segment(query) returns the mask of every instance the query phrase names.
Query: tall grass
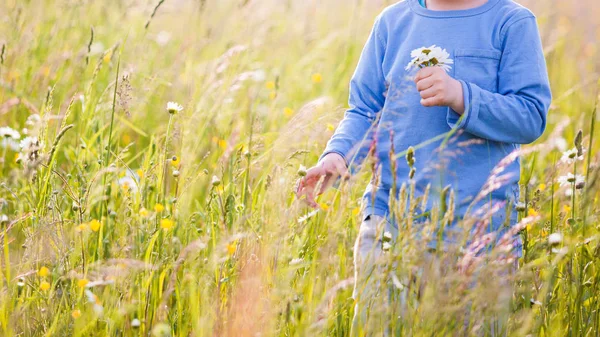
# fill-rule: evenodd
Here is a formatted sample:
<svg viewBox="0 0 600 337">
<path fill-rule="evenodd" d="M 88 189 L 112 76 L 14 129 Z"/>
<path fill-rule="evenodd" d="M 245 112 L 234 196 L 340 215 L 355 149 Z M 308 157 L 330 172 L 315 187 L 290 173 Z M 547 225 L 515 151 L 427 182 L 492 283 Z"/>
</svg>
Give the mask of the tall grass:
<svg viewBox="0 0 600 337">
<path fill-rule="evenodd" d="M 360 198 L 370 175 L 368 164 L 349 181 L 319 197 L 320 209 L 313 213 L 296 200 L 292 191 L 299 167 L 313 165 L 344 111 L 348 82 L 374 17 L 390 1 L 172 1 L 148 2 L 10 1 L 0 3 L 0 126 L 8 126 L 33 139 L 22 151 L 8 139 L 2 139 L 0 181 L 0 336 L 92 336 L 120 335 L 191 336 L 348 336 L 354 310 L 352 248 L 359 227 Z M 499 248 L 483 258 L 457 250 L 437 254 L 421 274 L 414 271 L 426 261 L 423 249 L 414 242 L 412 221 L 398 214 L 407 226 L 390 253 L 382 284 L 395 300 L 390 304 L 381 298 L 376 310 L 385 323 L 378 328 L 390 328 L 400 335 L 484 335 L 505 328 L 509 335 L 592 336 L 600 335 L 600 248 L 598 221 L 597 105 L 598 101 L 598 6 L 592 1 L 527 2 L 538 14 L 555 98 L 546 134 L 536 145 L 523 148 L 520 227 L 525 247 L 516 275 L 507 275 L 501 267 L 512 262 Z M 584 160 L 562 163 L 562 151 L 575 147 Z M 585 184 L 558 183 L 569 172 L 584 175 Z M 508 324 L 500 327 L 495 319 L 509 301 Z M 167 101 L 178 101 L 185 109 L 173 115 L 166 110 Z M 433 217 L 445 222 L 452 207 L 448 205 Z M 399 199 L 398 210 L 408 201 L 418 208 L 418 201 Z M 515 288 L 504 292 L 506 282 L 514 282 Z"/>
</svg>

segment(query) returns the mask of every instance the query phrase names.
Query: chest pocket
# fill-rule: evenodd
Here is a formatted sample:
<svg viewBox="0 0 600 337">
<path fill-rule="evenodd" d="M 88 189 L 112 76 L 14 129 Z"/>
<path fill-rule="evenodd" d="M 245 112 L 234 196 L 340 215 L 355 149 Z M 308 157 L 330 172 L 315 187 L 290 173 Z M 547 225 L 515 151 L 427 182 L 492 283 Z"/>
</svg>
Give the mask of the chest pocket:
<svg viewBox="0 0 600 337">
<path fill-rule="evenodd" d="M 501 52 L 493 49 L 457 49 L 455 52 L 455 78 L 475 84 L 481 88 L 494 93 L 498 93 L 498 72 L 501 55 Z"/>
</svg>

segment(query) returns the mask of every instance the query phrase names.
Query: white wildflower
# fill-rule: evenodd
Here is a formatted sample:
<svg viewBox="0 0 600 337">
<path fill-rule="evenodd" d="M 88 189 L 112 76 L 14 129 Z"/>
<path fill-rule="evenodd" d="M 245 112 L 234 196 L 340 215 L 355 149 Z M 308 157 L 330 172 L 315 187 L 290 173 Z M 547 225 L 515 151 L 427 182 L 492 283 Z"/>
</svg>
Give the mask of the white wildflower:
<svg viewBox="0 0 600 337">
<path fill-rule="evenodd" d="M 136 328 L 140 327 L 141 323 L 139 319 L 138 318 L 134 318 L 131 322 L 131 326 L 134 328 Z"/>
<path fill-rule="evenodd" d="M 304 262 L 304 259 L 300 258 L 295 258 L 293 259 L 289 262 L 290 267 L 291 266 L 295 266 L 300 264 Z"/>
<path fill-rule="evenodd" d="M 118 180 L 118 184 L 126 191 L 130 193 L 134 193 L 134 194 L 138 192 L 138 184 L 136 180 L 128 171 L 128 174 Z"/>
<path fill-rule="evenodd" d="M 571 173 L 569 173 L 565 176 L 560 176 L 558 179 L 560 186 L 570 185 L 573 184 L 577 185 L 584 184 L 585 182 L 585 177 L 581 175 L 574 175 Z"/>
<path fill-rule="evenodd" d="M 422 68 L 432 66 L 442 67 L 446 72 L 450 71 L 451 67 L 450 65 L 454 63 L 452 59 L 450 59 L 450 54 L 446 50 L 434 45 L 428 47 L 423 47 L 415 49 L 411 52 L 412 60 L 408 64 L 404 70 L 409 70 L 413 68 Z"/>
<path fill-rule="evenodd" d="M 392 247 L 390 243 L 388 242 L 384 242 L 382 245 L 382 247 L 383 251 L 387 251 L 391 250 Z"/>
<path fill-rule="evenodd" d="M 7 223 L 9 222 L 9 219 L 7 215 L 6 214 L 2 214 L 1 216 L 0 214 L 0 224 Z"/>
<path fill-rule="evenodd" d="M 183 106 L 175 102 L 168 102 L 167 105 L 167 109 L 170 114 L 175 114 L 183 110 Z"/>
<path fill-rule="evenodd" d="M 577 156 L 578 152 L 577 148 L 573 148 L 564 152 L 561 158 L 561 162 L 564 163 L 569 164 L 573 164 L 576 160 L 581 161 L 584 159 L 584 155 Z"/>
<path fill-rule="evenodd" d="M 98 297 L 89 290 L 86 289 L 85 292 L 88 302 L 93 304 L 93 309 L 95 313 L 99 316 L 103 315 L 103 309 L 104 309 Z"/>
<path fill-rule="evenodd" d="M 165 31 L 162 31 L 158 33 L 155 38 L 156 43 L 161 46 L 165 46 L 170 40 L 171 39 L 171 35 L 169 32 Z"/>
<path fill-rule="evenodd" d="M 392 240 L 392 233 L 388 231 L 385 231 L 383 235 L 383 242 L 391 242 Z"/>
<path fill-rule="evenodd" d="M 300 165 L 299 170 L 298 168 L 297 174 L 302 177 L 306 176 L 307 174 L 307 169 L 304 165 Z"/>
<path fill-rule="evenodd" d="M 19 140 L 21 136 L 20 136 L 19 132 L 7 126 L 3 127 L 0 127 L 0 138 L 10 138 L 15 140 Z"/>
<path fill-rule="evenodd" d="M 549 235 L 548 239 L 548 243 L 551 245 L 556 245 L 561 243 L 563 239 L 562 234 L 558 233 L 553 233 Z"/>
<path fill-rule="evenodd" d="M 299 218 L 298 221 L 300 223 L 306 222 L 309 219 L 314 216 L 318 213 L 318 210 L 315 210 L 307 214 L 306 215 Z"/>
</svg>

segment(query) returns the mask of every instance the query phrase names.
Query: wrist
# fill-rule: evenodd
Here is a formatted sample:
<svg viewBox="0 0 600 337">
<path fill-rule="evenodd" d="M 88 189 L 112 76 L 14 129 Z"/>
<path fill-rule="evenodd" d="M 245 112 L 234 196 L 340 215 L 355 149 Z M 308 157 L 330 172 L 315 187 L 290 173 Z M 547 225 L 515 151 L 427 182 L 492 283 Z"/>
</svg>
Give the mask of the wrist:
<svg viewBox="0 0 600 337">
<path fill-rule="evenodd" d="M 343 163 L 347 167 L 346 160 L 340 153 L 336 152 L 329 152 L 323 156 L 319 162 L 320 163 L 322 163 L 326 161 L 338 162 Z"/>
<path fill-rule="evenodd" d="M 465 106 L 464 101 L 463 88 L 461 82 L 453 78 L 451 84 L 453 95 L 452 94 L 453 99 L 448 106 L 457 113 L 461 115 L 465 112 Z"/>
</svg>

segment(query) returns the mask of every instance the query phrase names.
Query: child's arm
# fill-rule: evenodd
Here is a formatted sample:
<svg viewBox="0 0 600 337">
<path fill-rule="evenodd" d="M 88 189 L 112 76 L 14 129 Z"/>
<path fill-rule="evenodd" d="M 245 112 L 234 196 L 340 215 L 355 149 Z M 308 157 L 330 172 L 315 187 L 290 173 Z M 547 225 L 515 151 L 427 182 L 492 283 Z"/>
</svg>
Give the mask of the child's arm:
<svg viewBox="0 0 600 337">
<path fill-rule="evenodd" d="M 351 164 L 354 155 L 362 144 L 369 130 L 375 122 L 377 114 L 382 110 L 385 100 L 384 94 L 386 90 L 385 79 L 382 68 L 385 47 L 385 43 L 382 37 L 379 17 L 365 45 L 350 84 L 349 104 L 350 108 L 345 112 L 345 116 L 334 133 L 320 159 L 324 158 L 328 153 L 339 153 L 345 160 L 347 165 Z"/>
<path fill-rule="evenodd" d="M 503 55 L 500 62 L 498 73 L 498 93 L 493 93 L 479 87 L 475 84 L 459 80 L 463 90 L 465 115 L 456 127 L 455 125 L 459 117 L 459 113 L 450 108 L 448 114 L 448 122 L 450 126 L 461 128 L 479 137 L 501 142 L 525 144 L 533 142 L 542 135 L 546 125 L 546 117 L 551 101 L 551 94 L 543 51 L 534 15 L 529 14 L 519 18 L 515 18 L 500 31 L 503 47 Z"/>
<path fill-rule="evenodd" d="M 345 116 L 327 145 L 316 166 L 309 169 L 304 177 L 298 180 L 296 190 L 297 196 L 312 207 L 319 207 L 314 198 L 316 194 L 321 194 L 341 175 L 347 178 L 348 174 L 347 167 L 353 160 L 354 155 L 365 139 L 369 130 L 375 122 L 377 114 L 382 110 L 385 100 L 384 94 L 386 89 L 382 66 L 385 44 L 380 31 L 378 18 L 364 47 L 356 69 L 350 83 L 349 108 L 346 112 Z M 320 190 L 315 189 L 319 182 L 322 184 Z"/>
</svg>

